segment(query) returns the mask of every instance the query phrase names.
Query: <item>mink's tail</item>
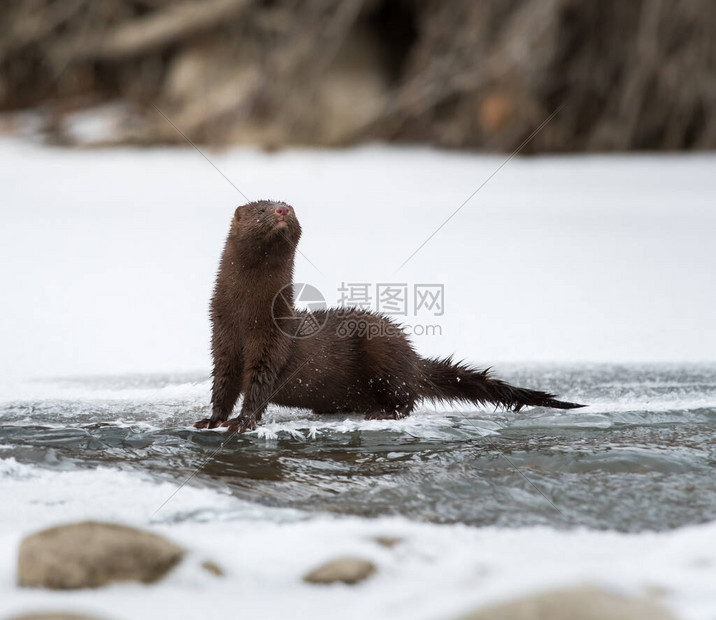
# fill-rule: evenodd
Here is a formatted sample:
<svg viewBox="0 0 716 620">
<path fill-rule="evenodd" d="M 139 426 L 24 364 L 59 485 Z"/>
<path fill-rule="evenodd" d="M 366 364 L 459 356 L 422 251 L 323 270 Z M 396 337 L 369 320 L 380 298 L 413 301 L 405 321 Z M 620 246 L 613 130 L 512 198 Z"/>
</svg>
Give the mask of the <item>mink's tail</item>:
<svg viewBox="0 0 716 620">
<path fill-rule="evenodd" d="M 524 406 L 538 406 L 562 409 L 571 409 L 584 407 L 584 405 L 556 400 L 554 395 L 545 392 L 512 386 L 490 375 L 489 370 L 478 370 L 463 363 L 455 363 L 449 357 L 444 359 L 432 358 L 422 360 L 423 377 L 420 394 L 425 398 L 436 401 L 460 401 L 478 404 L 492 404 L 519 412 Z"/>
</svg>

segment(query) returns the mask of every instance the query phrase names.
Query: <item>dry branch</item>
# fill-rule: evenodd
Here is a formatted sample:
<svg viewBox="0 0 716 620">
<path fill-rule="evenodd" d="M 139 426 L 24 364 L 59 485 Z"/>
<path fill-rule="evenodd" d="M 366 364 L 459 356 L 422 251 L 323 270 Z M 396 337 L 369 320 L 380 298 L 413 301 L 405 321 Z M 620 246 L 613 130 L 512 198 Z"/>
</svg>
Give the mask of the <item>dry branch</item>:
<svg viewBox="0 0 716 620">
<path fill-rule="evenodd" d="M 136 19 L 118 25 L 107 35 L 103 33 L 87 44 L 77 55 L 77 60 L 88 59 L 100 59 L 116 61 L 124 60 L 154 52 L 183 39 L 187 39 L 211 30 L 231 20 L 235 20 L 251 6 L 252 0 L 209 0 L 200 3 L 191 1 L 176 5 L 169 5 L 150 16 Z"/>
</svg>

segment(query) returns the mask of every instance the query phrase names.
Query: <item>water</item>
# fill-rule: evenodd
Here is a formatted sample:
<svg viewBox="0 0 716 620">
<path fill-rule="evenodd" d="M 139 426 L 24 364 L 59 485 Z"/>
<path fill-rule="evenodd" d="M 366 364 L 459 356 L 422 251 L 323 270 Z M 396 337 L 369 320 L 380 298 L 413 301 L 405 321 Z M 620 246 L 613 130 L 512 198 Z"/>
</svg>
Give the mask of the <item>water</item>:
<svg viewBox="0 0 716 620">
<path fill-rule="evenodd" d="M 153 516 L 156 522 L 196 517 L 168 510 L 182 492 L 181 485 L 221 490 L 259 507 L 367 517 L 398 515 L 422 522 L 511 527 L 540 525 L 631 532 L 668 529 L 716 520 L 716 366 L 677 366 L 509 367 L 498 374 L 516 384 L 552 391 L 591 407 L 575 411 L 533 409 L 518 414 L 471 409 L 422 406 L 408 420 L 367 422 L 356 416 L 315 416 L 305 411 L 270 408 L 259 431 L 231 438 L 223 431 L 194 431 L 190 423 L 207 415 L 210 385 L 206 377 L 192 375 L 85 378 L 33 382 L 4 388 L 0 394 L 0 457 L 38 469 L 77 473 L 102 467 L 140 473 L 179 491 Z"/>
</svg>

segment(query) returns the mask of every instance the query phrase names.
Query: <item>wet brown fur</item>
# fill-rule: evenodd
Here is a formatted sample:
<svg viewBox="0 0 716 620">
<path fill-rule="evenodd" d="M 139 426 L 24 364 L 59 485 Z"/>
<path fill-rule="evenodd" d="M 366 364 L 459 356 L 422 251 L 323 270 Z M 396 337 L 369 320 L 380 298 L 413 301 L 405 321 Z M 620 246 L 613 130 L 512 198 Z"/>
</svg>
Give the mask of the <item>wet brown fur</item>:
<svg viewBox="0 0 716 620">
<path fill-rule="evenodd" d="M 409 415 L 418 401 L 425 399 L 498 405 L 517 411 L 528 405 L 568 409 L 582 406 L 556 400 L 552 394 L 512 386 L 490 376 L 489 372 L 444 358 L 425 359 L 418 355 L 399 326 L 380 314 L 357 310 L 331 309 L 314 314 L 323 328 L 308 338 L 295 338 L 278 327 L 272 316 L 301 318 L 305 313 L 294 309 L 292 291 L 294 255 L 302 231 L 292 207 L 281 202 L 259 201 L 236 208 L 221 260 L 211 305 L 213 371 L 212 416 L 193 425 L 198 428 L 228 427 L 239 432 L 254 429 L 269 403 L 310 409 L 317 413 L 362 413 L 368 419 L 398 419 Z M 244 396 L 239 415 L 229 420 L 238 396 Z M 360 330 L 344 330 L 348 321 Z M 287 212 L 278 216 L 276 209 Z"/>
</svg>

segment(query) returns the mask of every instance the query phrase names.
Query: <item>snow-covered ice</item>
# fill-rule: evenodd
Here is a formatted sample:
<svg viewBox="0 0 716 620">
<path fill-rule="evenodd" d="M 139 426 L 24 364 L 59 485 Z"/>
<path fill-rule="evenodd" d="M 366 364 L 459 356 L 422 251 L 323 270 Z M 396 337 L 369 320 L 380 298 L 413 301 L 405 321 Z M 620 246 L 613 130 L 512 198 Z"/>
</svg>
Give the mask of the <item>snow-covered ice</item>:
<svg viewBox="0 0 716 620">
<path fill-rule="evenodd" d="M 716 350 L 716 265 L 715 155 L 671 156 L 545 157 L 512 160 L 399 271 L 395 271 L 496 168 L 505 158 L 375 146 L 346 151 L 290 151 L 273 155 L 244 150 L 207 154 L 247 197 L 284 199 L 295 206 L 304 231 L 297 258 L 296 280 L 315 284 L 331 304 L 337 302 L 341 283 L 444 284 L 445 314 L 398 317 L 410 324 L 440 325 L 442 336 L 416 336 L 417 347 L 426 354 L 452 353 L 485 365 L 511 361 L 603 362 L 712 361 Z M 4 140 L 0 145 L 3 225 L 0 229 L 0 277 L 3 293 L 0 376 L 40 376 L 208 369 L 209 365 L 207 308 L 217 262 L 235 205 L 245 202 L 241 195 L 194 150 L 64 151 Z"/>
</svg>

